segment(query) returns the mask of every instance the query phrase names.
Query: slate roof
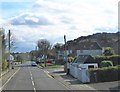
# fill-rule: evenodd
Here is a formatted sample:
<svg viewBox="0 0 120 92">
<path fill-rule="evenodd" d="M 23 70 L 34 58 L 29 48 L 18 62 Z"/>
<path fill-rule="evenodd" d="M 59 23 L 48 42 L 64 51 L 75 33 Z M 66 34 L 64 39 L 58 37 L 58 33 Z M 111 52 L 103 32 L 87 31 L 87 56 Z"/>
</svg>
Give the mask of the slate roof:
<svg viewBox="0 0 120 92">
<path fill-rule="evenodd" d="M 98 43 L 96 42 L 79 42 L 77 46 L 76 47 L 77 50 L 96 50 L 97 49 L 102 50 L 102 49 Z"/>
<path fill-rule="evenodd" d="M 91 63 L 95 63 L 94 58 L 90 55 L 79 55 L 75 61 L 73 61 L 80 64 Z"/>
</svg>

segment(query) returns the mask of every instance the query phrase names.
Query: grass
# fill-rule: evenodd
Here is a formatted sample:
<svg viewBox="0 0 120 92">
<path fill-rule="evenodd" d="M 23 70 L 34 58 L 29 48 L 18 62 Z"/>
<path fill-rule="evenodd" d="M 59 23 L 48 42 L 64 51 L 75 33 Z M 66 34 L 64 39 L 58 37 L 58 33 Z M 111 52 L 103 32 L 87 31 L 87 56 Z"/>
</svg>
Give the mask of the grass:
<svg viewBox="0 0 120 92">
<path fill-rule="evenodd" d="M 61 68 L 63 66 L 59 65 L 53 65 L 49 66 L 46 66 L 46 68 Z M 39 65 L 42 67 L 45 67 L 44 63 L 43 63 Z"/>
<path fill-rule="evenodd" d="M 47 66 L 47 68 L 61 68 L 63 66 L 59 65 L 54 65 L 50 66 Z"/>
</svg>

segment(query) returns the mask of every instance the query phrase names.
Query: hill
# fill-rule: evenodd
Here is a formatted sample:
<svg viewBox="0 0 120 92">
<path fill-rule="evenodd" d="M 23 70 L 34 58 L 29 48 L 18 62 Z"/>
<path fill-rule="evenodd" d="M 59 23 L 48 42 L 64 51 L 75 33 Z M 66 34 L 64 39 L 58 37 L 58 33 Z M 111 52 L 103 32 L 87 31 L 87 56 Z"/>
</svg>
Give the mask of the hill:
<svg viewBox="0 0 120 92">
<path fill-rule="evenodd" d="M 105 32 L 107 33 L 103 32 L 105 33 L 98 33 L 91 35 L 86 36 L 82 36 L 78 38 L 73 40 L 67 41 L 67 48 L 71 48 L 70 47 L 78 44 L 82 42 L 97 42 L 102 48 L 106 47 L 110 47 L 114 49 L 115 53 L 118 54 L 119 53 L 120 54 L 118 51 L 120 51 L 120 47 L 119 49 L 120 45 L 119 47 L 120 37 L 120 32 L 114 33 L 109 33 Z"/>
</svg>

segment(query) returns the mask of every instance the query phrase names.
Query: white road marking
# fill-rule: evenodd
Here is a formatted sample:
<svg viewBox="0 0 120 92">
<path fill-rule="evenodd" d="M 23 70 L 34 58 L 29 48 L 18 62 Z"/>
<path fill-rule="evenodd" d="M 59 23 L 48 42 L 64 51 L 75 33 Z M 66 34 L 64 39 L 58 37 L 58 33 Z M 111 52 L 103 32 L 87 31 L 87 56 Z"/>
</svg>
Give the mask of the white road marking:
<svg viewBox="0 0 120 92">
<path fill-rule="evenodd" d="M 34 92 L 36 92 L 36 89 L 34 87 Z"/>
<path fill-rule="evenodd" d="M 31 75 L 31 80 L 33 80 L 32 76 Z"/>
<path fill-rule="evenodd" d="M 34 81 L 32 81 L 32 85 L 34 86 Z"/>
<path fill-rule="evenodd" d="M 84 85 L 92 90 L 96 90 L 96 89 L 91 87 L 86 84 Z"/>
<path fill-rule="evenodd" d="M 35 92 L 36 92 L 35 85 L 35 83 L 34 83 L 32 74 L 30 70 L 30 67 L 29 70 L 30 74 L 33 87 L 34 91 Z"/>
<path fill-rule="evenodd" d="M 48 77 L 53 78 L 50 74 L 49 76 L 49 71 L 42 70 L 47 74 Z"/>
<path fill-rule="evenodd" d="M 5 86 L 12 78 L 20 69 L 20 68 L 7 80 L 7 81 L 0 89 L 1 91 Z"/>
</svg>

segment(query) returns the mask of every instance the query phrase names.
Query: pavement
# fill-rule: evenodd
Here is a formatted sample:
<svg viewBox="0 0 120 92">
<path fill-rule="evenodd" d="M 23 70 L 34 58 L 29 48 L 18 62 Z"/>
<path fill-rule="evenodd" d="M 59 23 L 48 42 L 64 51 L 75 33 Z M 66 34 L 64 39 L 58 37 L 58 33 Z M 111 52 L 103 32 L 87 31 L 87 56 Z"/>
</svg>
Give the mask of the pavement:
<svg viewBox="0 0 120 92">
<path fill-rule="evenodd" d="M 120 84 L 119 86 L 120 82 L 120 81 L 107 82 L 95 83 L 88 83 L 86 84 L 81 82 L 77 79 L 73 77 L 70 75 L 66 75 L 66 73 L 65 73 L 63 68 L 58 68 L 54 69 L 46 69 L 44 70 L 48 71 L 51 76 L 65 85 L 73 90 L 95 90 L 99 92 L 100 91 L 115 92 L 120 92 Z"/>
</svg>

